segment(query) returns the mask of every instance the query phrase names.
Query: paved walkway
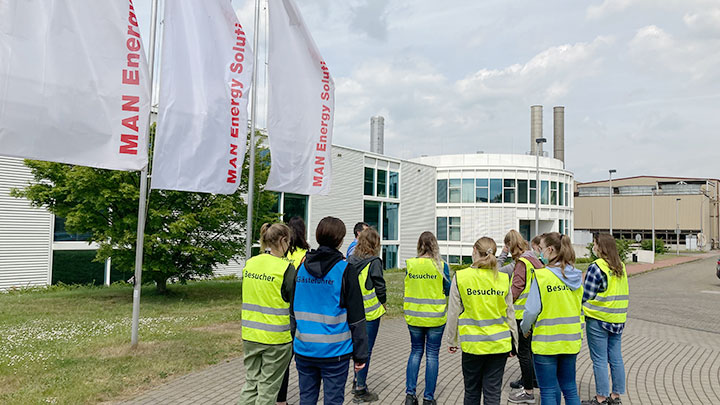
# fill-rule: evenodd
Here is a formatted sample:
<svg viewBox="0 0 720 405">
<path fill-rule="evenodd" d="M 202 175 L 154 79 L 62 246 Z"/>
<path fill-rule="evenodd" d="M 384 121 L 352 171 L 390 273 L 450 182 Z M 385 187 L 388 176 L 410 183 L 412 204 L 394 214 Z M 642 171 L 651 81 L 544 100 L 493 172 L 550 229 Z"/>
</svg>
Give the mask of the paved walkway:
<svg viewBox="0 0 720 405">
<path fill-rule="evenodd" d="M 716 252 L 711 252 L 697 255 L 682 255 L 655 262 L 656 263 L 632 263 L 626 265 L 626 269 L 629 275 L 635 275 L 654 270 L 673 266 L 713 257 L 719 256 Z"/>
<path fill-rule="evenodd" d="M 714 274 L 714 263 L 708 259 L 631 278 L 631 302 L 639 302 L 631 305 L 630 319 L 624 335 L 623 348 L 627 378 L 627 394 L 624 398 L 624 404 L 715 404 L 720 397 L 720 294 L 702 294 L 697 288 L 720 292 L 720 284 Z M 243 382 L 243 370 L 242 359 L 234 359 L 199 372 L 178 378 L 125 404 L 236 404 Z M 381 396 L 378 404 L 400 404 L 404 399 L 405 367 L 409 352 L 409 336 L 403 319 L 391 319 L 383 321 L 373 357 L 368 380 L 369 386 Z M 453 355 L 441 350 L 439 379 L 436 394 L 439 403 L 448 404 L 462 403 L 463 384 L 459 354 Z M 592 368 L 587 349 L 584 345 L 578 358 L 577 377 L 581 397 L 587 400 L 594 392 Z M 517 359 L 509 359 L 504 379 L 503 404 L 510 390 L 508 384 L 520 376 Z M 297 373 L 292 368 L 289 401 L 298 404 Z M 661 297 L 664 307 L 652 304 L 639 305 L 659 295 L 663 291 L 676 291 L 676 295 L 671 294 Z M 693 294 L 702 300 L 696 305 L 706 310 L 698 313 L 692 301 Z M 349 384 L 345 403 L 351 403 Z M 674 321 L 680 321 L 679 326 L 671 325 Z M 422 388 L 422 376 L 419 382 Z"/>
</svg>

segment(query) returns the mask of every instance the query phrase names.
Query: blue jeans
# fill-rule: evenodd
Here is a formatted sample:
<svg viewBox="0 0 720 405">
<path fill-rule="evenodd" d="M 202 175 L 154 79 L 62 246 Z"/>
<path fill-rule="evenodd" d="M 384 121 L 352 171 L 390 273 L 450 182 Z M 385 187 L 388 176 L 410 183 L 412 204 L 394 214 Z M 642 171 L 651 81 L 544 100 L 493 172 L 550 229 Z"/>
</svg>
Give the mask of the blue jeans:
<svg viewBox="0 0 720 405">
<path fill-rule="evenodd" d="M 533 357 L 536 375 L 540 391 L 541 401 L 542 405 L 561 405 L 563 395 L 564 396 L 566 405 L 581 405 L 578 393 L 576 382 L 576 354 L 546 355 L 533 354 Z"/>
<path fill-rule="evenodd" d="M 445 325 L 437 327 L 417 327 L 408 325 L 411 339 L 411 351 L 406 370 L 406 394 L 415 395 L 419 370 L 424 350 L 427 350 L 426 363 L 425 387 L 423 395 L 424 399 L 433 400 L 437 382 L 439 365 L 438 357 Z"/>
<path fill-rule="evenodd" d="M 343 404 L 344 398 L 345 386 L 349 371 L 349 359 L 337 362 L 323 362 L 297 356 L 295 356 L 296 366 L 298 373 L 298 382 L 300 389 L 300 405 L 316 405 L 318 401 L 320 386 L 322 381 L 324 388 L 324 405 L 336 405 Z"/>
<path fill-rule="evenodd" d="M 369 369 L 370 362 L 373 346 L 374 346 L 379 329 L 381 317 L 377 319 L 372 321 L 366 322 L 366 326 L 368 338 L 368 358 L 365 364 L 365 367 L 355 374 L 356 385 L 356 389 L 361 390 L 366 388 L 366 382 Z"/>
<path fill-rule="evenodd" d="M 612 377 L 612 392 L 618 394 L 625 394 L 625 373 L 621 350 L 621 342 L 622 334 L 614 334 L 602 328 L 600 321 L 592 318 L 586 318 L 586 327 L 588 344 L 592 361 L 597 395 L 608 397 L 610 394 L 610 387 L 608 375 L 608 362 L 610 365 L 610 370 Z"/>
</svg>

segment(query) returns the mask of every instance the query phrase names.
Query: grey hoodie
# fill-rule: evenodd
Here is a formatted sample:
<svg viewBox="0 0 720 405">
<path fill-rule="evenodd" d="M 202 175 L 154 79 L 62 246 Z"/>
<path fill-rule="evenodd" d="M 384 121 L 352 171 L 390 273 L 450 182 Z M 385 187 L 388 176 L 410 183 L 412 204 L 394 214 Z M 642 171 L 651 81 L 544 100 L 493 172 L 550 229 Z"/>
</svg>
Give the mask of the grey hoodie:
<svg viewBox="0 0 720 405">
<path fill-rule="evenodd" d="M 542 310 L 542 305 L 539 288 L 536 277 L 532 282 L 521 326 L 522 333 L 525 334 L 530 330 Z M 564 270 L 566 276 L 563 277 L 560 267 L 555 267 L 547 266 L 548 270 L 552 271 L 554 275 L 573 291 L 582 288 L 582 271 L 571 265 L 567 265 Z"/>
</svg>

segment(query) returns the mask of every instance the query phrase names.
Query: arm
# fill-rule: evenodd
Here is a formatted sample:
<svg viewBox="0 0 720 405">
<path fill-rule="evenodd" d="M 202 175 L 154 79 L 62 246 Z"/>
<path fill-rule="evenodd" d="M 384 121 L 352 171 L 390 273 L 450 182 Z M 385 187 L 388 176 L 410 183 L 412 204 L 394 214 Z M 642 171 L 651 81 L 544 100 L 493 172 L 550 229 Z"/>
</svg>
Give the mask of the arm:
<svg viewBox="0 0 720 405">
<path fill-rule="evenodd" d="M 447 324 L 445 329 L 446 333 L 446 341 L 449 347 L 458 347 L 458 317 L 464 310 L 457 284 L 457 280 L 454 276 L 451 283 L 449 302 L 448 307 Z"/>
<path fill-rule="evenodd" d="M 373 260 L 370 264 L 369 273 L 369 277 L 367 278 L 365 287 L 367 290 L 371 290 L 374 288 L 378 299 L 381 304 L 385 304 L 387 300 L 386 293 L 386 285 L 383 274 L 383 270 L 382 261 L 379 259 Z"/>
<path fill-rule="evenodd" d="M 515 317 L 515 313 L 512 294 L 506 294 L 505 301 L 507 305 L 506 316 L 506 321 L 510 329 L 512 338 L 512 342 L 513 352 L 520 346 L 518 344 L 519 340 L 517 324 Z"/>
<path fill-rule="evenodd" d="M 521 323 L 521 329 L 523 334 L 527 334 L 534 324 L 542 309 L 542 305 L 539 288 L 536 278 L 534 279 L 531 285 L 522 322 Z"/>
<path fill-rule="evenodd" d="M 598 293 L 605 291 L 607 288 L 607 278 L 595 263 L 594 263 L 589 266 L 583 286 L 584 291 L 582 301 L 583 303 L 590 300 L 594 299 Z"/>
<path fill-rule="evenodd" d="M 363 299 L 358 279 L 358 273 L 354 266 L 348 265 L 343 275 L 340 302 L 340 306 L 347 309 L 347 320 L 352 337 L 353 349 L 353 359 L 356 364 L 366 363 L 368 356 L 368 340 L 364 308 Z"/>
<path fill-rule="evenodd" d="M 296 275 L 296 271 L 293 265 L 289 264 L 284 274 L 283 281 L 281 289 L 281 294 L 282 298 L 285 302 L 290 303 L 293 301 L 295 284 Z"/>
<path fill-rule="evenodd" d="M 444 267 L 443 270 L 444 277 L 443 282 L 443 289 L 444 295 L 449 296 L 451 284 L 450 273 L 448 264 L 443 262 Z"/>
<path fill-rule="evenodd" d="M 512 278 L 512 285 L 511 289 L 513 298 L 513 300 L 517 300 L 526 286 L 526 266 L 524 262 L 518 260 L 514 267 Z"/>
</svg>

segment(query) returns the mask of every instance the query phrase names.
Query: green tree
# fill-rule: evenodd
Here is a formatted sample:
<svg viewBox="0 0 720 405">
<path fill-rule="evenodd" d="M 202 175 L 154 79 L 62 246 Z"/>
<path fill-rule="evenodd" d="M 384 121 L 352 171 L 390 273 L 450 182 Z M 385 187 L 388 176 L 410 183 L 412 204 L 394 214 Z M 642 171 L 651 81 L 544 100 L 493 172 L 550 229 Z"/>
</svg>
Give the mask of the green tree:
<svg viewBox="0 0 720 405">
<path fill-rule="evenodd" d="M 217 265 L 225 265 L 236 258 L 244 255 L 245 242 L 246 204 L 242 196 L 248 192 L 248 159 L 247 153 L 238 191 L 232 195 L 227 195 L 159 190 L 152 190 L 149 200 L 144 243 L 143 280 L 156 282 L 158 292 L 165 293 L 167 280 L 176 276 L 182 283 L 196 276 L 210 275 Z M 140 174 L 136 172 L 115 171 L 47 162 L 26 160 L 25 164 L 31 169 L 35 182 L 20 190 L 13 190 L 13 196 L 28 198 L 34 206 L 43 207 L 66 220 L 65 225 L 69 233 L 91 233 L 90 240 L 100 245 L 95 260 L 100 261 L 112 256 L 113 264 L 126 271 L 134 269 Z M 256 155 L 256 205 L 253 217 L 254 229 L 260 229 L 258 224 L 273 220 L 279 216 L 271 211 L 276 197 L 274 193 L 263 191 L 269 170 L 270 155 L 262 145 L 263 137 L 258 133 Z M 151 137 L 155 133 L 152 126 Z"/>
</svg>

